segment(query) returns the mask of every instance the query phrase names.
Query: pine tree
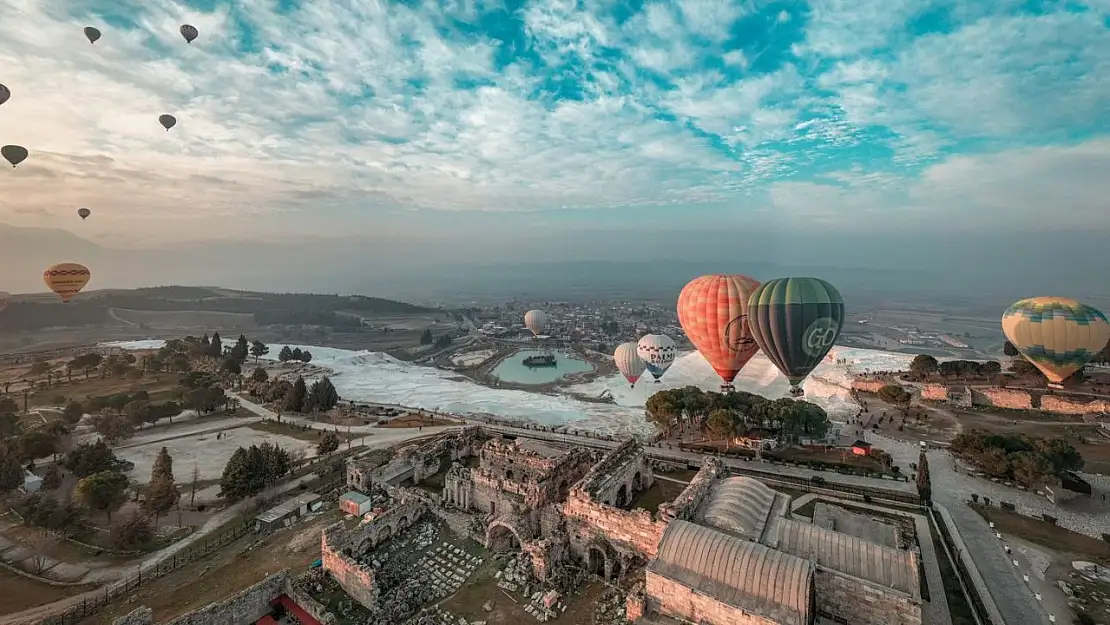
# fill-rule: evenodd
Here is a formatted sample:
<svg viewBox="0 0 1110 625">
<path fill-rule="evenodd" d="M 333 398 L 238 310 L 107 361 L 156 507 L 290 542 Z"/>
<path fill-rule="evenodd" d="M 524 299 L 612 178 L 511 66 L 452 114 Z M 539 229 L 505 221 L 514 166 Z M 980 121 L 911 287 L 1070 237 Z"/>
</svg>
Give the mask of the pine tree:
<svg viewBox="0 0 1110 625">
<path fill-rule="evenodd" d="M 257 365 L 259 358 L 269 353 L 269 347 L 260 341 L 255 340 L 251 345 L 250 350 L 250 354 L 254 356 L 256 366 Z"/>
<path fill-rule="evenodd" d="M 234 502 L 250 493 L 250 468 L 248 464 L 248 450 L 240 446 L 228 460 L 223 471 L 220 482 L 221 488 L 221 497 Z"/>
<path fill-rule="evenodd" d="M 58 488 L 61 484 L 61 475 L 56 463 L 49 466 L 43 476 L 42 489 L 47 490 L 52 490 Z"/>
<path fill-rule="evenodd" d="M 337 450 L 340 442 L 338 436 L 335 432 L 327 431 L 322 437 L 318 445 L 317 451 L 318 455 L 325 455 Z"/>
<path fill-rule="evenodd" d="M 923 503 L 929 504 L 931 501 L 931 481 L 929 471 L 928 461 L 924 450 L 922 450 L 919 457 L 917 473 L 917 480 L 916 484 L 919 495 Z"/>
<path fill-rule="evenodd" d="M 285 398 L 284 405 L 285 409 L 294 412 L 301 412 L 305 407 L 306 400 L 308 395 L 306 384 L 303 377 L 298 377 L 294 384 L 289 390 Z"/>
<path fill-rule="evenodd" d="M 214 332 L 209 345 L 208 355 L 214 358 L 218 358 L 223 354 L 222 340 L 218 332 Z"/>
<path fill-rule="evenodd" d="M 241 334 L 231 352 L 231 357 L 241 362 L 245 361 L 249 354 L 249 345 L 246 336 Z"/>
<path fill-rule="evenodd" d="M 283 346 L 279 353 L 278 358 L 280 362 L 287 362 L 294 359 L 292 349 L 287 345 Z"/>
<path fill-rule="evenodd" d="M 24 482 L 24 470 L 15 452 L 5 447 L 0 447 L 0 493 L 4 493 L 12 491 L 22 486 Z"/>
</svg>

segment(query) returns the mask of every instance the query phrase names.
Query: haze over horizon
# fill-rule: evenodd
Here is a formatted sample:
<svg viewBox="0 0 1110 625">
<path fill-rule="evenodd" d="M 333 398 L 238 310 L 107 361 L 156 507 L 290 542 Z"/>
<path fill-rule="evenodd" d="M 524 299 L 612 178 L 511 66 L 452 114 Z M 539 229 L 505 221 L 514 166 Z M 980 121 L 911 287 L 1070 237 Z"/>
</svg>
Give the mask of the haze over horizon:
<svg viewBox="0 0 1110 625">
<path fill-rule="evenodd" d="M 1102 249 L 1110 222 L 1110 6 L 1103 2 L 802 1 L 536 2 L 226 2 L 0 0 L 0 80 L 13 94 L 0 108 L 0 143 L 27 146 L 31 157 L 17 168 L 0 167 L 0 224 L 0 289 L 38 292 L 42 267 L 56 261 L 84 262 L 95 272 L 89 289 L 179 283 L 277 290 L 413 292 L 468 280 L 504 289 L 534 288 L 545 270 L 496 264 L 617 262 L 643 270 L 579 268 L 550 284 L 649 284 L 653 275 L 667 285 L 692 271 L 751 271 L 793 267 L 844 274 L 845 289 L 937 290 L 1016 297 L 1046 292 L 1079 297 L 1106 295 Z M 201 36 L 188 46 L 177 31 L 182 23 L 195 24 Z M 176 115 L 179 125 L 167 133 L 157 122 L 161 113 Z M 93 46 L 80 31 L 89 24 L 104 32 Z M 86 222 L 75 216 L 79 206 L 94 211 Z"/>
</svg>

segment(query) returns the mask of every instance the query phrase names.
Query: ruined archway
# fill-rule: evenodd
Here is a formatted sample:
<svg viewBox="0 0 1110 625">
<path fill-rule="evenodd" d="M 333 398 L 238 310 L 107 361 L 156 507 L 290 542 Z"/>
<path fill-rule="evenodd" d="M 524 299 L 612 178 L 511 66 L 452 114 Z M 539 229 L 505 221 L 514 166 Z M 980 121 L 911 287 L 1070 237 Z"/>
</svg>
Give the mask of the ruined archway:
<svg viewBox="0 0 1110 625">
<path fill-rule="evenodd" d="M 627 486 L 622 484 L 618 490 L 616 494 L 616 506 L 622 507 L 628 504 L 631 500 L 631 498 Z"/>
<path fill-rule="evenodd" d="M 605 552 L 600 546 L 592 545 L 588 548 L 586 566 L 587 571 L 601 577 L 605 577 L 606 563 L 607 560 Z"/>
<path fill-rule="evenodd" d="M 500 552 L 517 551 L 521 549 L 522 541 L 518 530 L 510 524 L 500 521 L 496 521 L 487 526 L 486 537 L 486 545 L 489 550 L 496 553 Z"/>
<path fill-rule="evenodd" d="M 644 489 L 644 482 L 642 473 L 636 472 L 632 480 L 631 487 L 633 493 L 638 493 Z"/>
</svg>

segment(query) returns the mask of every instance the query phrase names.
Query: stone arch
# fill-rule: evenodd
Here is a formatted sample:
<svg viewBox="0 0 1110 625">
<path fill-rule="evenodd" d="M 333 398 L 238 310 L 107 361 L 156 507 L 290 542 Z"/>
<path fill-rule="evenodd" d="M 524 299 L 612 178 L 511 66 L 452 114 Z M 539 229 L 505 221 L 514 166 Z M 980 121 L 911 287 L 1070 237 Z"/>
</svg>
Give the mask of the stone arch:
<svg viewBox="0 0 1110 625">
<path fill-rule="evenodd" d="M 520 532 L 512 524 L 502 521 L 494 521 L 487 527 L 486 534 L 486 544 L 487 548 L 494 552 L 519 551 L 523 543 Z"/>
<path fill-rule="evenodd" d="M 626 484 L 622 484 L 619 488 L 615 496 L 616 504 L 617 507 L 622 507 L 628 504 L 631 500 L 630 492 Z"/>
<path fill-rule="evenodd" d="M 634 494 L 644 490 L 644 479 L 642 473 L 638 470 L 634 475 L 631 484 L 631 490 Z"/>
<path fill-rule="evenodd" d="M 608 559 L 604 548 L 596 544 L 592 544 L 587 547 L 586 570 L 600 577 L 605 577 L 605 573 L 607 566 Z"/>
</svg>

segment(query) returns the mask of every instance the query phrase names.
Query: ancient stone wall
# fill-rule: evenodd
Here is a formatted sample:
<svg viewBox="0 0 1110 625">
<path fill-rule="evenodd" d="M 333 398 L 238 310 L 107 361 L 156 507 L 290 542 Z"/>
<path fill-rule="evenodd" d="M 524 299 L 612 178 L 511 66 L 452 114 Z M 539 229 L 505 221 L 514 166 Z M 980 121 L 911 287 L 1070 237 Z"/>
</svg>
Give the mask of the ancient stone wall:
<svg viewBox="0 0 1110 625">
<path fill-rule="evenodd" d="M 1104 400 L 1085 400 L 1054 395 L 1043 395 L 1040 400 L 1041 410 L 1063 414 L 1084 415 L 1110 412 L 1110 401 Z"/>
<path fill-rule="evenodd" d="M 340 522 L 325 529 L 322 533 L 321 558 L 323 567 L 351 598 L 368 609 L 372 609 L 376 606 L 378 595 L 374 572 L 368 567 L 361 566 L 352 556 L 354 552 L 345 553 L 345 542 L 348 537 Z"/>
<path fill-rule="evenodd" d="M 323 625 L 335 625 L 339 622 L 335 615 L 328 611 L 326 607 L 310 595 L 306 589 L 307 578 L 315 572 L 309 571 L 295 578 L 290 578 L 286 583 L 285 593 L 291 600 Z"/>
<path fill-rule="evenodd" d="M 660 517 L 668 522 L 678 519 L 691 520 L 700 505 L 710 491 L 714 483 L 719 479 L 727 475 L 728 471 L 720 458 L 710 457 L 703 464 L 701 468 L 681 494 L 671 502 L 663 504 L 659 509 Z"/>
<path fill-rule="evenodd" d="M 172 620 L 163 625 L 251 625 L 273 610 L 271 602 L 284 592 L 288 575 L 287 571 L 282 571 L 269 577 L 226 600 L 212 603 L 200 609 Z"/>
<path fill-rule="evenodd" d="M 571 538 L 572 546 L 577 545 L 580 553 L 583 547 L 598 537 L 602 537 L 608 542 L 634 552 L 647 559 L 653 558 L 657 552 L 659 542 L 667 526 L 667 521 L 656 521 L 648 511 L 641 509 L 628 511 L 613 507 L 591 499 L 584 491 L 575 489 L 568 500 L 563 506 L 563 515 L 567 520 L 568 534 Z"/>
<path fill-rule="evenodd" d="M 347 487 L 357 491 L 368 492 L 371 488 L 373 471 L 388 462 L 390 456 L 388 450 L 374 450 L 361 457 L 351 460 L 347 465 Z"/>
<path fill-rule="evenodd" d="M 610 505 L 623 506 L 631 502 L 636 494 L 649 488 L 654 482 L 654 478 L 649 461 L 639 443 L 634 439 L 630 439 L 611 450 L 597 463 L 592 467 L 578 483 L 574 485 L 574 490 L 586 491 L 590 498 Z"/>
<path fill-rule="evenodd" d="M 922 388 L 920 398 L 924 400 L 941 401 L 948 401 L 949 397 L 948 389 L 945 385 L 937 384 L 925 384 Z"/>
<path fill-rule="evenodd" d="M 627 621 L 633 623 L 644 616 L 646 611 L 645 600 L 645 586 L 644 582 L 640 581 L 634 584 L 630 589 L 626 598 L 625 611 Z"/>
<path fill-rule="evenodd" d="M 546 455 L 520 445 L 515 441 L 491 439 L 482 446 L 480 466 L 470 471 L 470 479 L 473 485 L 470 495 L 469 508 L 489 513 L 501 513 L 508 505 L 515 514 L 537 509 L 565 498 L 573 484 L 585 475 L 594 462 L 592 453 L 584 449 L 574 449 L 553 455 Z"/>
<path fill-rule="evenodd" d="M 428 504 L 419 498 L 403 493 L 394 493 L 392 506 L 376 516 L 366 515 L 360 524 L 339 538 L 339 544 L 355 555 L 361 555 L 388 539 L 402 532 L 416 522 L 428 510 Z"/>
<path fill-rule="evenodd" d="M 857 378 L 852 381 L 851 390 L 862 392 L 876 393 L 888 383 L 882 382 L 884 381 L 865 378 Z"/>
<path fill-rule="evenodd" d="M 523 545 L 522 551 L 530 557 L 535 578 L 540 581 L 545 581 L 565 557 L 565 540 L 560 537 L 553 537 L 540 540 L 529 541 Z"/>
<path fill-rule="evenodd" d="M 729 606 L 695 590 L 649 571 L 646 574 L 646 585 L 645 594 L 652 609 L 663 615 L 676 617 L 686 622 L 701 623 L 705 625 L 778 625 L 775 621 Z"/>
<path fill-rule="evenodd" d="M 818 567 L 814 577 L 814 586 L 818 613 L 827 615 L 834 619 L 840 618 L 850 625 L 921 625 L 922 621 L 920 602 L 904 594 L 852 577 Z"/>
<path fill-rule="evenodd" d="M 978 388 L 972 390 L 972 404 L 976 406 L 983 406 L 1022 410 L 1028 410 L 1035 407 L 1033 396 L 1028 391 L 997 388 Z"/>
</svg>

